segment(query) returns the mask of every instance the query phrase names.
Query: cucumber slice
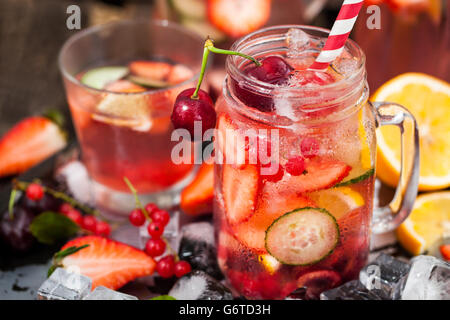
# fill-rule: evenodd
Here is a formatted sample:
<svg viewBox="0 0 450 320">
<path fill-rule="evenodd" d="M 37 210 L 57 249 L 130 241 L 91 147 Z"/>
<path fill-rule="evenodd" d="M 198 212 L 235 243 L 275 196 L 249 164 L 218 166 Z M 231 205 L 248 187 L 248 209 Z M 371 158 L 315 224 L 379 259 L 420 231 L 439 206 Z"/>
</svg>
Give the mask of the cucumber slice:
<svg viewBox="0 0 450 320">
<path fill-rule="evenodd" d="M 138 85 L 143 86 L 149 88 L 164 88 L 169 87 L 169 83 L 164 81 L 151 79 L 143 77 L 131 75 L 129 77 L 128 75 L 128 80 Z"/>
<path fill-rule="evenodd" d="M 202 0 L 172 0 L 172 4 L 177 13 L 183 17 L 195 19 L 200 20 L 206 20 L 206 1 Z"/>
<path fill-rule="evenodd" d="M 335 218 L 326 209 L 318 208 L 306 207 L 286 213 L 274 221 L 266 231 L 265 244 L 267 251 L 279 261 L 284 264 L 289 265 L 302 266 L 314 264 L 322 260 L 332 253 L 339 240 L 339 227 Z"/>
<path fill-rule="evenodd" d="M 116 81 L 126 76 L 129 72 L 128 67 L 118 66 L 110 66 L 106 67 L 101 67 L 89 70 L 82 76 L 81 81 L 84 84 L 90 87 L 97 89 L 103 89 L 107 84 L 111 82 Z"/>
<path fill-rule="evenodd" d="M 370 177 L 375 174 L 375 170 L 373 167 L 365 172 L 355 177 L 354 175 L 350 175 L 347 177 L 342 181 L 334 186 L 335 188 L 338 187 L 346 186 L 358 183 Z"/>
</svg>

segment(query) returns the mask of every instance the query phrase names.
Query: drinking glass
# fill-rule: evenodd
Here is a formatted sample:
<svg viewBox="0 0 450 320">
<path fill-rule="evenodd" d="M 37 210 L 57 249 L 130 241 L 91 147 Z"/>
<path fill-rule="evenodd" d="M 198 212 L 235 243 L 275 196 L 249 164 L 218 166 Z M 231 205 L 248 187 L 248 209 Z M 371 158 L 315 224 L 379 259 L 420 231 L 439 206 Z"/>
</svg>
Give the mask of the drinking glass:
<svg viewBox="0 0 450 320">
<path fill-rule="evenodd" d="M 145 202 L 154 202 L 165 209 L 179 202 L 179 192 L 192 178 L 194 163 L 188 159 L 178 164 L 173 162 L 171 156 L 172 148 L 179 141 L 171 141 L 172 126 L 170 117 L 176 96 L 183 90 L 195 86 L 200 68 L 203 40 L 197 35 L 172 22 L 155 20 L 150 21 L 119 21 L 86 29 L 75 34 L 66 41 L 59 55 L 59 64 L 73 121 L 81 148 L 83 161 L 92 180 L 92 193 L 95 203 L 103 213 L 111 218 L 122 219 L 134 206 L 134 201 L 129 189 L 124 181 L 124 177 L 128 178 Z M 80 81 L 82 73 L 97 67 L 125 65 L 134 60 L 161 60 L 183 65 L 191 70 L 193 75 L 190 79 L 169 87 L 139 92 L 116 92 L 88 87 Z M 109 112 L 104 112 L 102 108 L 128 108 L 127 117 Z"/>
</svg>

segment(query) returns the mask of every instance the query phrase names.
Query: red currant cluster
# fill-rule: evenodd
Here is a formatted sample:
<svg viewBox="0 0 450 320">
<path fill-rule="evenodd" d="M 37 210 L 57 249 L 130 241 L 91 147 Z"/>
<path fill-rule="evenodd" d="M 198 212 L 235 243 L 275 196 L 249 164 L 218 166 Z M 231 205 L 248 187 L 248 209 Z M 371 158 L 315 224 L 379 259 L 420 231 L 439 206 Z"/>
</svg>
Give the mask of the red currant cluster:
<svg viewBox="0 0 450 320">
<path fill-rule="evenodd" d="M 149 223 L 147 229 L 150 238 L 145 245 L 145 252 L 150 256 L 155 258 L 163 255 L 167 247 L 172 254 L 163 257 L 158 260 L 156 267 L 156 269 L 160 276 L 164 278 L 169 278 L 174 275 L 177 277 L 181 277 L 191 271 L 191 265 L 186 261 L 179 261 L 178 255 L 172 250 L 163 236 L 164 230 L 170 220 L 170 216 L 168 212 L 159 208 L 155 203 L 148 203 L 143 209 L 137 208 L 131 211 L 129 215 L 129 219 L 131 224 L 137 227 L 143 226 L 148 219 Z"/>
<path fill-rule="evenodd" d="M 104 236 L 106 237 L 110 235 L 111 231 L 111 227 L 107 222 L 99 220 L 95 217 L 91 215 L 84 215 L 78 210 L 74 208 L 68 203 L 64 203 L 59 207 L 59 212 L 67 217 L 73 221 L 83 229 L 86 231 L 91 232 L 97 235 Z"/>
<path fill-rule="evenodd" d="M 85 231 L 93 233 L 97 235 L 108 237 L 111 232 L 111 227 L 107 222 L 99 220 L 95 217 L 91 215 L 83 215 L 80 210 L 75 209 L 73 206 L 66 202 L 64 202 L 60 207 L 58 211 L 73 221 Z M 41 184 L 37 183 L 31 183 L 26 187 L 25 193 L 28 198 L 33 201 L 40 201 L 44 196 L 45 192 L 44 188 Z"/>
</svg>

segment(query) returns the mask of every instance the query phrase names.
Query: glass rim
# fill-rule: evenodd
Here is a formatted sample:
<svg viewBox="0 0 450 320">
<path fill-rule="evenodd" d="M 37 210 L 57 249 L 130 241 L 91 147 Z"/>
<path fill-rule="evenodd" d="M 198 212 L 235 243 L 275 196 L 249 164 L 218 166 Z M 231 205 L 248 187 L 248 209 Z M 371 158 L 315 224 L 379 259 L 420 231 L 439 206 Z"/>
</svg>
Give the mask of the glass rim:
<svg viewBox="0 0 450 320">
<path fill-rule="evenodd" d="M 332 83 L 324 85 L 314 85 L 302 87 L 281 87 L 258 80 L 247 75 L 238 67 L 237 62 L 242 57 L 234 56 L 228 56 L 226 62 L 226 68 L 231 77 L 236 76 L 245 81 L 246 85 L 257 91 L 262 90 L 266 92 L 270 92 L 274 89 L 285 92 L 293 93 L 293 97 L 296 92 L 314 91 L 321 90 L 329 90 L 334 88 L 338 88 L 343 85 L 350 85 L 360 78 L 363 73 L 365 73 L 365 64 L 366 58 L 364 53 L 357 43 L 351 39 L 347 39 L 344 47 L 349 49 L 353 56 L 358 58 L 358 65 L 354 72 Z M 239 39 L 232 44 L 231 50 L 237 51 L 250 48 L 244 45 L 247 42 L 252 41 L 265 40 L 261 35 L 267 32 L 279 30 L 280 31 L 279 36 L 284 37 L 289 29 L 299 29 L 305 32 L 318 32 L 323 33 L 325 37 L 328 37 L 330 30 L 325 28 L 305 25 L 297 25 L 292 24 L 288 25 L 279 25 L 263 28 L 249 34 Z M 281 30 L 285 30 L 287 32 L 281 32 Z M 353 54 L 354 51 L 357 55 Z"/>
<path fill-rule="evenodd" d="M 193 38 L 197 38 L 203 46 L 203 40 L 201 36 L 177 23 L 163 19 L 152 19 L 148 20 L 140 19 L 133 20 L 129 19 L 122 19 L 103 24 L 91 26 L 75 33 L 66 40 L 60 50 L 58 56 L 58 66 L 63 78 L 80 87 L 100 93 L 114 94 L 119 95 L 149 95 L 163 92 L 184 86 L 199 78 L 200 73 L 200 69 L 190 78 L 182 82 L 163 88 L 157 88 L 139 92 L 120 92 L 94 88 L 84 84 L 67 70 L 66 69 L 62 60 L 69 47 L 81 39 L 89 35 L 94 34 L 111 27 L 130 24 L 144 24 L 171 28 L 176 31 L 183 33 Z"/>
</svg>

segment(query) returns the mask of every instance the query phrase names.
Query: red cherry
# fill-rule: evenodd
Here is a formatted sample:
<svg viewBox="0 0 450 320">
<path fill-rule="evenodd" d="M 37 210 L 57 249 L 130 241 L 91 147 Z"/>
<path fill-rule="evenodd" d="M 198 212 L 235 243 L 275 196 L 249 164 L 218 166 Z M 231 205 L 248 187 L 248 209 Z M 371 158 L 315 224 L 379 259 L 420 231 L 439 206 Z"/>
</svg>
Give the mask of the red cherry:
<svg viewBox="0 0 450 320">
<path fill-rule="evenodd" d="M 170 215 L 167 211 L 163 210 L 157 210 L 159 211 L 155 211 L 151 216 L 151 218 L 154 222 L 158 222 L 165 226 L 167 225 L 170 219 Z"/>
<path fill-rule="evenodd" d="M 80 225 L 82 225 L 83 221 L 83 217 L 80 211 L 77 210 L 72 208 L 68 212 L 64 214 L 66 216 L 77 224 Z"/>
<path fill-rule="evenodd" d="M 280 85 L 288 81 L 288 76 L 293 69 L 284 59 L 278 56 L 268 56 L 261 61 L 262 66 L 256 67 L 256 66 L 250 69 L 247 74 L 259 80 L 267 83 Z"/>
<path fill-rule="evenodd" d="M 156 257 L 162 255 L 165 251 L 166 247 L 166 243 L 163 240 L 159 239 L 149 239 L 146 244 L 145 248 L 145 252 L 150 256 L 152 257 Z"/>
<path fill-rule="evenodd" d="M 175 274 L 178 278 L 183 276 L 188 273 L 192 271 L 191 266 L 187 261 L 180 261 L 175 264 L 174 271 Z"/>
<path fill-rule="evenodd" d="M 131 211 L 129 215 L 129 220 L 131 224 L 138 227 L 143 225 L 144 224 L 146 219 L 144 214 L 141 209 L 135 209 Z"/>
<path fill-rule="evenodd" d="M 93 232 L 95 232 L 96 228 L 97 220 L 94 216 L 87 215 L 83 217 L 82 226 L 83 229 Z"/>
<path fill-rule="evenodd" d="M 216 123 L 216 112 L 212 100 L 206 92 L 200 89 L 199 92 L 198 99 L 192 99 L 191 97 L 195 90 L 194 88 L 184 90 L 178 95 L 175 102 L 171 118 L 172 123 L 175 129 L 185 129 L 189 131 L 192 140 L 203 140 L 203 135 L 206 130 L 214 128 Z M 194 127 L 194 122 L 199 121 L 201 122 L 201 137 L 195 136 Z"/>
<path fill-rule="evenodd" d="M 164 225 L 159 222 L 153 221 L 148 225 L 147 229 L 150 236 L 155 239 L 159 239 L 163 233 L 164 231 Z"/>
<path fill-rule="evenodd" d="M 155 203 L 148 203 L 145 207 L 145 209 L 150 216 L 152 215 L 152 213 L 160 209 L 158 207 Z"/>
<path fill-rule="evenodd" d="M 175 264 L 173 255 L 169 255 L 160 259 L 157 263 L 156 268 L 156 270 L 162 278 L 169 278 L 173 276 L 174 274 Z"/>
<path fill-rule="evenodd" d="M 319 152 L 320 147 L 319 143 L 316 138 L 308 137 L 302 140 L 300 146 L 302 154 L 305 158 L 312 158 L 318 154 Z"/>
<path fill-rule="evenodd" d="M 40 184 L 34 183 L 30 183 L 27 188 L 26 191 L 26 195 L 29 199 L 34 201 L 38 201 L 42 199 L 44 195 L 44 191 L 42 186 Z"/>
<path fill-rule="evenodd" d="M 59 208 L 59 212 L 63 214 L 67 214 L 70 211 L 74 209 L 69 203 L 63 203 Z"/>
<path fill-rule="evenodd" d="M 296 156 L 289 159 L 285 166 L 286 171 L 293 176 L 298 176 L 304 173 L 305 169 L 305 161 L 303 157 L 301 156 Z"/>
<path fill-rule="evenodd" d="M 109 236 L 111 232 L 111 228 L 109 224 L 106 222 L 102 221 L 98 221 L 96 225 L 95 232 L 96 235 L 105 236 L 105 237 Z"/>
</svg>

